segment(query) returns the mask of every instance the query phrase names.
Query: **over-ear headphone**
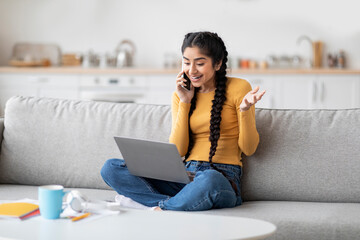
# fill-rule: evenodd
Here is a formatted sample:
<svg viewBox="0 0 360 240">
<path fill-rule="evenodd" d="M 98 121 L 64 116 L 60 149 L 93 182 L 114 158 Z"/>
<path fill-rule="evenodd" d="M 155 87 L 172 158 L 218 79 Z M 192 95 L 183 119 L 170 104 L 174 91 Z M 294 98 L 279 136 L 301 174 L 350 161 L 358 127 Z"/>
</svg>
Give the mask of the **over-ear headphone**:
<svg viewBox="0 0 360 240">
<path fill-rule="evenodd" d="M 77 190 L 72 190 L 66 194 L 65 199 L 66 207 L 70 207 L 73 211 L 78 212 L 95 212 L 101 210 L 107 209 L 108 210 L 119 210 L 120 204 L 116 202 L 109 202 L 101 201 L 95 200 L 97 201 L 90 200 L 83 194 L 81 193 Z"/>
</svg>

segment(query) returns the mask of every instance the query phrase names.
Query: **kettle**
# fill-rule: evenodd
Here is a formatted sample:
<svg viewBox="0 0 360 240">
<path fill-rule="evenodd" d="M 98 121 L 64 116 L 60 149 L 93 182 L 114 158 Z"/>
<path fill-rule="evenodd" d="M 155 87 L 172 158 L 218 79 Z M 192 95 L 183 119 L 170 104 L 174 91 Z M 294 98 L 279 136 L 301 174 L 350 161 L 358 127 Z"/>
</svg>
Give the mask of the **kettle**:
<svg viewBox="0 0 360 240">
<path fill-rule="evenodd" d="M 125 39 L 118 44 L 115 51 L 116 53 L 117 58 L 116 61 L 116 66 L 119 67 L 131 67 L 133 66 L 133 62 L 135 51 L 135 46 L 133 42 L 129 40 Z"/>
<path fill-rule="evenodd" d="M 302 36 L 301 36 L 297 39 L 297 43 L 298 45 L 304 40 L 308 41 L 312 47 L 312 61 L 311 63 L 312 67 L 316 68 L 320 68 L 322 65 L 323 44 L 323 42 L 321 41 L 312 41 L 308 36 L 304 35 Z"/>
</svg>

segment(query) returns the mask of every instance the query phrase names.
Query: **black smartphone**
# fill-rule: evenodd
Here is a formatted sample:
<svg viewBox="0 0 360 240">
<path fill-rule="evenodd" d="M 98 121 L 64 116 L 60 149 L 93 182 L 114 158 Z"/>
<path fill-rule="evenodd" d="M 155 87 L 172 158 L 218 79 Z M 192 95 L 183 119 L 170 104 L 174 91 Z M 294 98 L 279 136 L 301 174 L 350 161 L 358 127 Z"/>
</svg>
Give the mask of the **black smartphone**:
<svg viewBox="0 0 360 240">
<path fill-rule="evenodd" d="M 186 85 L 184 88 L 190 91 L 191 87 L 190 86 L 191 82 L 188 76 L 184 73 L 183 76 L 186 81 L 185 83 Z"/>
</svg>

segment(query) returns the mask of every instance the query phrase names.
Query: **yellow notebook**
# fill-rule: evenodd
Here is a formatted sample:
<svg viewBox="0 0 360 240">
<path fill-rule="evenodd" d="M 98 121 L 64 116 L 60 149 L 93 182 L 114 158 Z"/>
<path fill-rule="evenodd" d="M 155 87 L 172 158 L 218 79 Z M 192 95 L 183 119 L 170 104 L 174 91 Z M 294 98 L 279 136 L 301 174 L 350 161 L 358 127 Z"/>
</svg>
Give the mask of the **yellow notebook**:
<svg viewBox="0 0 360 240">
<path fill-rule="evenodd" d="M 30 203 L 18 202 L 14 202 L 12 203 L 6 203 L 0 204 L 0 217 L 16 217 L 21 218 L 21 217 L 26 215 L 37 210 L 39 207 L 38 205 Z"/>
</svg>

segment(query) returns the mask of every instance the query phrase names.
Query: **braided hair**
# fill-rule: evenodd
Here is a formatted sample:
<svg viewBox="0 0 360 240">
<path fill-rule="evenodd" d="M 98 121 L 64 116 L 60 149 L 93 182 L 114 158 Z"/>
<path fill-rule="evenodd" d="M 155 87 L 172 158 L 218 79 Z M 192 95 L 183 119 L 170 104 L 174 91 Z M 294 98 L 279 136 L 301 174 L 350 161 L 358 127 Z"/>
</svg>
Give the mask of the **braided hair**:
<svg viewBox="0 0 360 240">
<path fill-rule="evenodd" d="M 209 161 L 212 166 L 212 159 L 215 154 L 218 144 L 218 140 L 220 137 L 220 132 L 221 114 L 225 100 L 226 102 L 226 87 L 227 79 L 226 74 L 228 53 L 224 43 L 220 37 L 216 33 L 206 32 L 195 32 L 186 34 L 181 49 L 183 54 L 187 47 L 198 47 L 203 53 L 211 58 L 213 66 L 218 63 L 222 62 L 220 69 L 215 74 L 215 95 L 212 101 L 212 105 L 210 121 L 210 135 L 209 140 L 211 144 L 209 155 Z M 197 91 L 198 93 L 199 88 L 195 88 L 194 96 L 191 101 L 191 105 L 189 113 L 189 121 L 196 107 Z M 189 144 L 187 153 L 184 159 L 188 158 L 194 145 L 194 141 L 192 136 L 192 132 L 189 123 Z"/>
</svg>

